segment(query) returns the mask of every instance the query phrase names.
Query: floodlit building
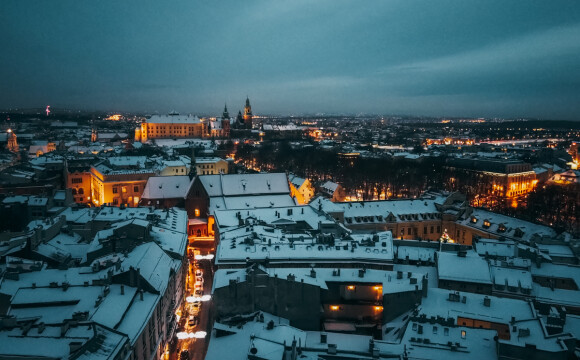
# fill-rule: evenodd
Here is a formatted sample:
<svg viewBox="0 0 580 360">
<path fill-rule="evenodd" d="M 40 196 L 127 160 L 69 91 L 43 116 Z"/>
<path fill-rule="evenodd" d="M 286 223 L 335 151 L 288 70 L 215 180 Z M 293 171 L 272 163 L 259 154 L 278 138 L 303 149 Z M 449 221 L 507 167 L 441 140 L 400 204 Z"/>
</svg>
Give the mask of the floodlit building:
<svg viewBox="0 0 580 360">
<path fill-rule="evenodd" d="M 167 115 L 154 115 L 142 122 L 140 127 L 135 130 L 135 141 L 147 142 L 150 139 L 194 138 L 208 137 L 207 123 L 203 122 L 200 118 L 190 115 L 180 115 L 177 113 L 173 112 Z"/>
<path fill-rule="evenodd" d="M 304 204 L 308 204 L 314 196 L 314 188 L 311 183 L 308 179 L 303 178 L 290 174 L 288 177 L 290 186 L 291 194 L 296 200 L 297 203 L 302 205 Z"/>
</svg>

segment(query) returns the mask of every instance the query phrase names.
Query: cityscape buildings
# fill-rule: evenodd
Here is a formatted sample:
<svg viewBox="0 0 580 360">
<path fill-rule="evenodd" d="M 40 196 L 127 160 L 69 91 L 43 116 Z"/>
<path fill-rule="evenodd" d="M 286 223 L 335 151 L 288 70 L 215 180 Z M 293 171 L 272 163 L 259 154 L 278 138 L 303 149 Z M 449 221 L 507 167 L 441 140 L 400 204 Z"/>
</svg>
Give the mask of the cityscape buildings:
<svg viewBox="0 0 580 360">
<path fill-rule="evenodd" d="M 213 2 L 62 1 L 1 1 L 0 101 L 0 360 L 488 360 L 580 360 L 580 100 L 579 75 L 580 3 L 556 0 L 551 2 L 406 2 L 369 0 L 362 3 L 328 1 L 304 2 L 224 1 Z"/>
</svg>

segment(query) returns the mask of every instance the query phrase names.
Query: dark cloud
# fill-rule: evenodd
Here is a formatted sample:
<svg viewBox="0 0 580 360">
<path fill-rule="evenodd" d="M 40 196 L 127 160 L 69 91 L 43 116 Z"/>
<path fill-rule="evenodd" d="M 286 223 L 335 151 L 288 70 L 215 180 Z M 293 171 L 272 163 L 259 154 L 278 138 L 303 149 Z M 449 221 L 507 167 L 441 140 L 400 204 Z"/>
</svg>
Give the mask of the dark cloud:
<svg viewBox="0 0 580 360">
<path fill-rule="evenodd" d="M 54 105 L 88 108 L 153 111 L 176 109 L 183 112 L 218 113 L 225 100 L 234 111 L 249 94 L 257 113 L 360 112 L 482 116 L 522 116 L 574 119 L 580 118 L 580 69 L 577 65 L 580 53 L 580 3 L 573 1 L 453 1 L 419 2 L 384 0 L 358 2 L 337 0 L 317 1 L 259 1 L 135 0 L 90 2 L 70 0 L 1 0 L 0 5 L 0 107 Z"/>
</svg>

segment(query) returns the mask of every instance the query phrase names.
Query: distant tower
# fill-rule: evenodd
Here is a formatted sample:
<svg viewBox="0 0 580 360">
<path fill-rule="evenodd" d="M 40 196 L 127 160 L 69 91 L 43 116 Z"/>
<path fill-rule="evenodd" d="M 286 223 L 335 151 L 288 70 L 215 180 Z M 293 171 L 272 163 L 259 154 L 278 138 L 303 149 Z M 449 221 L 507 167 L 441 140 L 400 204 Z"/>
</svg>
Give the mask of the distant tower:
<svg viewBox="0 0 580 360">
<path fill-rule="evenodd" d="M 94 126 L 93 124 L 91 135 L 91 142 L 97 142 L 98 138 L 98 135 L 97 130 Z"/>
<path fill-rule="evenodd" d="M 229 113 L 227 109 L 227 104 L 225 104 L 224 109 L 222 116 L 222 136 L 228 138 L 230 135 L 230 131 L 231 123 Z"/>
<path fill-rule="evenodd" d="M 91 126 L 91 142 L 97 142 L 98 138 L 98 133 L 95 124 L 95 120 L 94 116 L 93 116 L 90 122 Z"/>
<path fill-rule="evenodd" d="M 17 142 L 17 137 L 11 129 L 8 129 L 7 134 L 8 132 L 7 141 L 7 149 L 11 152 L 18 153 L 19 149 L 19 146 Z"/>
<path fill-rule="evenodd" d="M 236 119 L 236 123 L 238 128 L 240 128 L 244 126 L 244 122 L 243 117 L 241 111 L 239 111 L 237 116 Z"/>
<path fill-rule="evenodd" d="M 244 124 L 247 129 L 251 129 L 252 127 L 252 123 L 253 115 L 249 99 L 247 96 L 246 103 L 246 104 L 244 108 L 244 114 L 243 116 Z"/>
</svg>

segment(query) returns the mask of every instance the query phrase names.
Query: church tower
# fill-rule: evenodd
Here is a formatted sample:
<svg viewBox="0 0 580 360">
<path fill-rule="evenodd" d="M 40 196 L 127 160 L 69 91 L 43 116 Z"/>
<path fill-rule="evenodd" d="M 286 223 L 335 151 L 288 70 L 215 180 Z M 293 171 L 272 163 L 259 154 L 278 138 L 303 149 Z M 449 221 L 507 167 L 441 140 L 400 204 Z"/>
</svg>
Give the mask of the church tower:
<svg viewBox="0 0 580 360">
<path fill-rule="evenodd" d="M 8 137 L 7 145 L 7 149 L 12 152 L 17 153 L 18 153 L 19 149 L 19 146 L 17 142 L 17 137 L 14 132 L 10 129 L 7 130 L 8 134 L 7 139 Z"/>
<path fill-rule="evenodd" d="M 91 142 L 97 142 L 98 138 L 98 134 L 96 129 L 93 125 L 91 133 Z"/>
<path fill-rule="evenodd" d="M 244 114 L 243 116 L 244 124 L 247 129 L 251 129 L 252 127 L 252 120 L 253 116 L 251 107 L 250 102 L 248 97 L 247 96 L 246 103 L 246 104 L 244 108 Z"/>
<path fill-rule="evenodd" d="M 228 110 L 227 109 L 227 104 L 225 104 L 224 109 L 222 116 L 222 125 L 221 123 L 222 129 L 222 137 L 227 138 L 230 136 L 231 122 Z"/>
</svg>

